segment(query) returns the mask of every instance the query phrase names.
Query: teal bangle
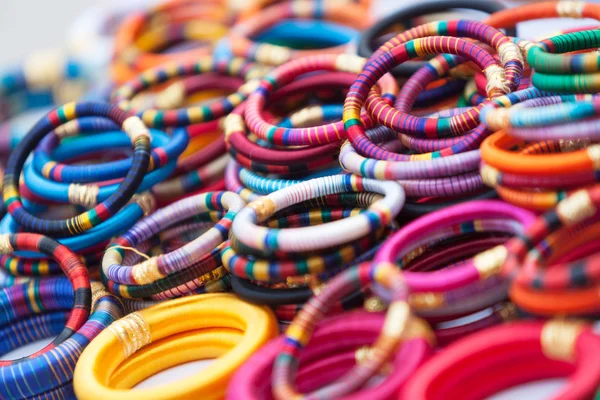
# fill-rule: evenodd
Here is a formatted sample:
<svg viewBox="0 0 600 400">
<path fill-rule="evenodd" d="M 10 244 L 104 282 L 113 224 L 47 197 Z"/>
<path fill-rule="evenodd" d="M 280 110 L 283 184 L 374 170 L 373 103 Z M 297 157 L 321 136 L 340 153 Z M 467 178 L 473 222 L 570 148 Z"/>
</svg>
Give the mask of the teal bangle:
<svg viewBox="0 0 600 400">
<path fill-rule="evenodd" d="M 578 74 L 596 72 L 600 71 L 600 58 L 597 52 L 591 52 L 583 54 L 566 55 L 557 53 L 565 53 L 582 50 L 593 49 L 600 47 L 600 30 L 595 29 L 593 30 L 579 31 L 556 36 L 539 42 L 527 52 L 527 60 L 531 68 L 535 69 L 536 73 L 551 74 L 557 74 L 574 73 Z"/>
</svg>

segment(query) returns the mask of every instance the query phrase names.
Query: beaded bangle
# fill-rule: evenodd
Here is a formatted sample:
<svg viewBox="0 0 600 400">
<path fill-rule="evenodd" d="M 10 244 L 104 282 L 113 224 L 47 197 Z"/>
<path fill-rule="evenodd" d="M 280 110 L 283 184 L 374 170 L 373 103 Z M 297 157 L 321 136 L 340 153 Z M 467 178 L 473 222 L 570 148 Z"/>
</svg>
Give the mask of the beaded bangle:
<svg viewBox="0 0 600 400">
<path fill-rule="evenodd" d="M 141 73 L 137 78 L 123 85 L 114 92 L 112 100 L 122 108 L 128 110 L 132 109 L 131 99 L 137 94 L 156 85 L 177 77 L 191 76 L 206 73 L 213 73 L 242 78 L 246 80 L 250 80 L 263 74 L 263 69 L 240 59 L 233 59 L 227 62 L 220 62 L 210 57 L 206 57 L 194 62 L 170 64 Z M 136 110 L 144 122 L 152 127 L 183 126 L 214 120 L 226 115 L 242 102 L 253 89 L 255 85 L 254 80 L 241 86 L 238 91 L 222 99 L 207 105 L 203 105 L 171 110 L 160 110 L 156 109 Z M 182 85 L 170 86 L 169 96 L 174 97 L 185 96 Z"/>
<path fill-rule="evenodd" d="M 74 296 L 71 314 L 67 323 L 60 334 L 49 344 L 41 350 L 27 357 L 27 359 L 34 359 L 58 346 L 72 336 L 74 332 L 81 328 L 89 317 L 91 305 L 91 299 L 90 282 L 87 270 L 76 255 L 64 246 L 45 236 L 34 234 L 5 234 L 0 236 L 0 249 L 3 254 L 11 253 L 16 250 L 40 251 L 53 258 L 61 265 L 63 271 L 71 283 Z M 8 312 L 9 308 L 13 307 L 12 302 L 14 297 L 8 292 L 3 293 L 7 317 L 14 314 L 15 310 Z M 12 365 L 16 360 L 1 360 L 0 366 Z M 33 309 L 39 308 L 39 304 L 31 305 Z"/>
<path fill-rule="evenodd" d="M 262 115 L 268 98 L 276 87 L 283 87 L 299 76 L 310 72 L 323 71 L 335 71 L 359 73 L 366 60 L 356 56 L 344 54 L 342 55 L 331 55 L 311 56 L 290 62 L 274 70 L 261 81 L 259 88 L 250 94 L 246 107 L 245 118 L 248 128 L 260 138 L 276 145 L 312 145 L 329 143 L 343 140 L 343 126 L 341 122 L 309 128 L 287 128 L 277 127 L 268 123 Z M 391 76 L 386 75 L 380 84 L 385 97 L 393 100 L 397 87 Z M 360 109 L 356 118 L 361 118 Z"/>
<path fill-rule="evenodd" d="M 479 11 L 490 14 L 504 9 L 505 7 L 501 2 L 493 1 L 480 2 L 468 0 L 446 0 L 412 5 L 409 7 L 404 7 L 399 10 L 384 17 L 363 32 L 358 47 L 358 54 L 363 57 L 370 57 L 376 50 L 376 39 L 390 27 L 400 23 L 404 23 L 414 18 L 450 10 L 461 9 L 466 9 Z M 398 66 L 391 71 L 394 76 L 411 76 L 426 63 L 422 61 L 411 61 Z M 507 36 L 516 36 L 514 28 L 506 31 Z"/>
<path fill-rule="evenodd" d="M 349 369 L 349 366 L 356 362 L 360 363 L 370 356 L 370 346 L 383 326 L 384 319 L 381 314 L 361 311 L 328 319 L 318 326 L 312 340 L 300 357 L 300 368 L 297 380 L 300 390 L 307 391 L 316 390 L 319 386 L 336 379 Z M 386 398 L 403 386 L 407 378 L 431 353 L 434 339 L 429 327 L 422 320 L 412 319 L 405 342 L 393 361 L 393 370 L 388 372 L 390 368 L 386 368 L 387 379 L 381 384 L 346 397 L 350 399 Z M 246 362 L 234 376 L 229 384 L 226 399 L 255 399 L 268 398 L 270 391 L 269 378 L 273 363 L 279 350 L 285 345 L 281 337 L 268 344 Z M 332 369 L 340 371 L 332 376 Z M 344 340 L 339 340 L 342 335 Z"/>
<path fill-rule="evenodd" d="M 481 201 L 467 203 L 446 208 L 427 215 L 411 223 L 390 237 L 382 246 L 376 255 L 374 262 L 394 264 L 396 259 L 409 252 L 410 244 L 420 241 L 434 226 L 437 231 L 453 224 L 476 224 L 474 220 L 494 218 L 507 218 L 517 222 L 521 226 L 527 226 L 533 221 L 534 215 L 524 210 L 496 201 Z M 507 257 L 505 246 L 498 246 L 475 257 L 463 266 L 436 273 L 435 277 L 427 273 L 409 272 L 404 273 L 407 285 L 415 292 L 424 292 L 437 293 L 433 296 L 443 303 L 443 292 L 493 277 L 499 273 L 499 268 Z"/>
<path fill-rule="evenodd" d="M 330 54 L 341 53 L 346 49 L 345 45 L 331 48 L 303 50 L 298 50 L 267 43 L 256 43 L 248 38 L 257 34 L 265 28 L 273 25 L 281 19 L 324 19 L 330 21 L 334 21 L 360 29 L 366 27 L 369 22 L 367 17 L 365 20 L 364 10 L 359 7 L 334 1 L 326 0 L 317 5 L 310 1 L 302 0 L 295 0 L 290 3 L 281 3 L 268 7 L 253 17 L 237 24 L 231 29 L 228 38 L 231 43 L 231 48 L 233 55 L 268 65 L 280 65 L 288 61 L 304 57 L 313 54 Z"/>
<path fill-rule="evenodd" d="M 99 335 L 83 352 L 76 366 L 74 376 L 74 387 L 77 397 L 83 400 L 110 398 L 115 399 L 129 399 L 141 396 L 150 399 L 174 399 L 184 397 L 199 397 L 224 395 L 226 389 L 225 384 L 236 369 L 260 347 L 277 334 L 275 317 L 267 308 L 250 305 L 228 294 L 212 294 L 214 295 L 192 296 L 175 300 L 133 313 L 113 325 Z M 166 385 L 159 388 L 129 390 L 109 388 L 107 384 L 119 365 L 145 346 L 160 340 L 173 340 L 181 334 L 195 330 L 208 328 L 227 328 L 244 331 L 241 340 L 228 352 L 213 362 L 210 375 L 204 371 L 199 375 L 183 379 L 174 384 Z M 165 318 L 181 321 L 191 321 L 186 324 L 163 324 Z M 105 366 L 101 372 L 95 367 L 100 361 Z"/>
<path fill-rule="evenodd" d="M 343 271 L 331 280 L 329 285 L 306 304 L 286 331 L 283 345 L 274 363 L 272 378 L 273 392 L 275 398 L 280 399 L 314 397 L 332 398 L 348 394 L 359 388 L 371 377 L 390 359 L 400 340 L 409 329 L 411 319 L 410 310 L 406 300 L 407 292 L 400 273 L 397 269 L 386 264 L 375 265 L 361 264 L 359 266 Z M 294 374 L 298 367 L 298 357 L 301 351 L 308 343 L 316 326 L 324 317 L 330 308 L 330 304 L 356 290 L 375 281 L 394 292 L 381 333 L 374 343 L 371 357 L 352 368 L 336 381 L 309 394 L 298 394 L 294 384 Z"/>
<path fill-rule="evenodd" d="M 59 235 L 75 235 L 88 230 L 113 216 L 133 195 L 139 186 L 148 167 L 150 156 L 150 136 L 148 130 L 138 117 L 131 116 L 112 105 L 97 103 L 69 103 L 51 112 L 35 126 L 12 153 L 8 161 L 3 187 L 4 201 L 8 211 L 13 217 L 24 229 Z M 81 116 L 100 116 L 108 118 L 121 125 L 132 141 L 134 152 L 131 168 L 117 190 L 108 199 L 91 210 L 67 220 L 47 220 L 36 217 L 27 212 L 23 206 L 18 187 L 18 180 L 27 157 L 48 133 L 67 122 Z"/>
<path fill-rule="evenodd" d="M 219 1 L 210 1 L 199 4 L 191 0 L 183 1 L 168 1 L 142 13 L 133 13 L 121 23 L 115 34 L 114 54 L 111 66 L 111 73 L 114 80 L 121 84 L 133 78 L 143 71 L 171 61 L 190 62 L 206 55 L 212 49 L 210 45 L 226 34 L 227 30 L 225 25 L 227 18 L 226 11 Z M 203 41 L 209 45 L 195 46 L 187 51 L 162 53 L 156 51 L 164 47 L 184 40 Z"/>
<path fill-rule="evenodd" d="M 545 379 L 549 377 L 569 376 L 568 382 L 555 398 L 590 398 L 595 391 L 600 381 L 600 369 L 591 355 L 600 345 L 600 339 L 593 333 L 588 325 L 577 321 L 561 320 L 552 320 L 546 323 L 538 322 L 517 322 L 496 327 L 471 335 L 451 345 L 444 351 L 436 355 L 423 365 L 409 381 L 400 394 L 400 399 L 429 398 L 427 399 L 462 398 L 468 392 L 471 399 L 484 399 L 503 389 L 531 381 Z M 491 373 L 495 377 L 491 380 L 484 378 Z M 468 388 L 458 382 L 469 383 Z M 566 362 L 569 368 L 562 368 Z"/>
<path fill-rule="evenodd" d="M 239 213 L 232 226 L 232 232 L 244 245 L 261 250 L 302 251 L 325 248 L 342 244 L 363 237 L 371 231 L 387 224 L 399 213 L 404 201 L 404 193 L 400 186 L 391 182 L 380 182 L 349 175 L 339 175 L 315 179 L 297 184 L 273 193 L 251 203 Z M 276 212 L 299 202 L 326 195 L 357 190 L 381 193 L 386 197 L 371 206 L 365 214 L 336 223 L 330 223 L 318 228 L 301 228 L 290 230 L 273 230 L 255 225 L 267 219 Z M 323 236 L 323 227 L 327 233 Z"/>
<path fill-rule="evenodd" d="M 104 290 L 101 286 L 94 286 L 92 301 L 93 302 L 92 313 L 85 324 L 64 341 L 53 348 L 48 349 L 42 356 L 0 367 L 0 374 L 4 383 L 0 389 L 0 395 L 4 398 L 25 399 L 34 396 L 52 396 L 49 392 L 57 396 L 57 392 L 69 397 L 73 396 L 70 384 L 74 367 L 79 355 L 89 342 L 104 329 L 123 315 L 123 307 L 118 300 Z M 59 294 L 67 292 L 63 288 L 69 288 L 70 284 L 67 279 L 62 278 L 45 283 L 35 284 L 35 283 L 13 286 L 10 291 L 27 293 L 32 306 L 37 303 L 37 307 L 31 307 L 36 314 L 45 310 L 40 307 L 44 302 L 53 307 L 52 299 L 48 302 L 46 298 L 52 298 L 54 294 Z M 78 296 L 76 291 L 74 296 L 69 299 L 76 302 Z M 43 327 L 36 326 L 35 330 Z M 45 290 L 41 292 L 42 286 Z"/>
</svg>

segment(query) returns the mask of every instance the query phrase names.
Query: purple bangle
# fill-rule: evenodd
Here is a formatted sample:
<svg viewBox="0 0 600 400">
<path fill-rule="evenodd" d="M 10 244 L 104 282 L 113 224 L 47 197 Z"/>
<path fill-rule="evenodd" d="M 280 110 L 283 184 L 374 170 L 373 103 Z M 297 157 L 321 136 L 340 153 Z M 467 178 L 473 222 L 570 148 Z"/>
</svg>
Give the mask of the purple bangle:
<svg viewBox="0 0 600 400">
<path fill-rule="evenodd" d="M 407 197 L 448 197 L 459 196 L 481 190 L 484 186 L 480 173 L 478 171 L 461 175 L 435 179 L 419 180 L 400 180 L 398 181 L 405 189 Z"/>
</svg>

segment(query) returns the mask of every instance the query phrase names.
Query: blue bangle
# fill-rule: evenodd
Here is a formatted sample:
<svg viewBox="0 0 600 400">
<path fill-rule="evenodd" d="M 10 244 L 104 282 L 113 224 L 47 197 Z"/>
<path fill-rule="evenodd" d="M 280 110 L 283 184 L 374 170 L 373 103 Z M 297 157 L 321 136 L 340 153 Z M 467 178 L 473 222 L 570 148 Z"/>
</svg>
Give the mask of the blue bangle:
<svg viewBox="0 0 600 400">
<path fill-rule="evenodd" d="M 72 138 L 68 138 L 49 152 L 56 137 L 51 135 L 46 136 L 34 152 L 33 163 L 36 172 L 47 179 L 57 182 L 79 183 L 98 182 L 121 178 L 126 175 L 131 166 L 132 158 L 90 165 L 57 165 L 57 163 L 70 158 L 75 154 L 88 154 L 98 150 L 98 142 L 102 143 L 101 149 L 111 149 L 130 146 L 130 139 L 121 131 L 106 132 L 105 128 L 115 124 L 104 119 L 92 118 L 78 120 L 79 131 L 87 134 Z M 185 128 L 176 128 L 170 138 L 164 132 L 154 129 L 150 129 L 153 140 L 151 155 L 151 163 L 152 169 L 157 169 L 177 159 L 187 146 L 189 142 L 189 137 Z M 97 131 L 104 132 L 100 134 L 89 134 Z"/>
<path fill-rule="evenodd" d="M 264 195 L 272 193 L 283 188 L 297 184 L 307 180 L 314 179 L 320 177 L 335 175 L 343 173 L 340 167 L 335 167 L 326 170 L 318 171 L 312 174 L 306 176 L 299 180 L 271 178 L 257 174 L 245 168 L 241 168 L 239 172 L 239 178 L 242 184 L 253 192 Z"/>
<path fill-rule="evenodd" d="M 283 45 L 289 47 L 298 48 L 333 47 L 345 44 L 359 38 L 359 31 L 339 24 L 318 20 L 300 20 L 286 19 L 263 31 L 252 39 L 252 40 L 278 45 Z"/>
</svg>

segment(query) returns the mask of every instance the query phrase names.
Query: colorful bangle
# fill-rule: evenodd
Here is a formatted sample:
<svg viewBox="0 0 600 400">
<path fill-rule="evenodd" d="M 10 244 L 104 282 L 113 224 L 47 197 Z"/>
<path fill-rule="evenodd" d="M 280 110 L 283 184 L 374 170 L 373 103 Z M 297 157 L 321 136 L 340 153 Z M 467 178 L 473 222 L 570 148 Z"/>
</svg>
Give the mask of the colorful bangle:
<svg viewBox="0 0 600 400">
<path fill-rule="evenodd" d="M 237 368 L 259 348 L 276 335 L 276 322 L 274 316 L 267 308 L 250 305 L 228 294 L 212 294 L 214 295 L 192 296 L 171 301 L 129 315 L 98 335 L 82 353 L 75 369 L 74 378 L 74 386 L 77 397 L 83 400 L 106 398 L 122 399 L 135 397 L 173 399 L 183 396 L 207 396 L 224 395 L 226 388 L 226 383 Z M 210 375 L 205 371 L 200 375 L 180 380 L 176 383 L 164 386 L 159 391 L 155 388 L 132 391 L 123 389 L 111 389 L 107 383 L 119 365 L 145 346 L 160 340 L 173 340 L 180 334 L 194 330 L 207 328 L 231 328 L 243 331 L 243 337 L 231 350 L 213 362 Z M 191 321 L 187 324 L 163 324 L 165 317 L 182 321 Z M 93 367 L 101 362 L 106 366 L 101 371 Z"/>
<path fill-rule="evenodd" d="M 29 234 L 5 234 L 0 236 L 2 253 L 7 254 L 17 250 L 40 251 L 58 261 L 72 286 L 74 297 L 71 314 L 61 333 L 49 344 L 39 351 L 19 361 L 27 359 L 34 359 L 58 346 L 70 337 L 84 325 L 89 316 L 91 307 L 91 297 L 90 282 L 87 270 L 76 255 L 67 248 L 50 238 L 41 235 Z M 13 307 L 13 298 L 18 299 L 8 292 L 3 292 L 7 313 L 5 318 L 9 318 L 19 311 Z M 0 367 L 14 364 L 16 360 L 1 360 Z M 40 304 L 28 304 L 31 309 L 40 309 Z M 14 306 L 19 307 L 16 303 Z"/>
<path fill-rule="evenodd" d="M 0 367 L 0 373 L 4 383 L 0 389 L 0 396 L 7 398 L 22 399 L 37 396 L 41 398 L 62 393 L 62 397 L 70 397 L 74 395 L 70 386 L 72 377 L 72 372 L 78 357 L 81 352 L 95 336 L 123 315 L 123 307 L 118 300 L 95 283 L 92 298 L 93 302 L 92 313 L 85 324 L 64 341 L 45 352 L 42 356 L 6 365 Z M 69 288 L 70 284 L 67 279 L 61 278 L 50 283 L 36 284 L 25 284 L 21 286 L 14 286 L 9 290 L 17 292 L 22 291 L 29 294 L 31 305 L 38 304 L 38 308 L 32 308 L 36 314 L 45 311 L 39 307 L 44 300 L 41 293 L 48 297 L 52 297 L 56 293 L 69 293 L 58 288 Z M 77 294 L 69 296 L 71 301 L 77 300 Z M 37 285 L 42 285 L 45 291 L 39 291 L 42 287 Z M 34 329 L 42 329 L 39 325 Z"/>
<path fill-rule="evenodd" d="M 383 327 L 384 317 L 379 313 L 360 311 L 327 319 L 317 327 L 313 339 L 300 356 L 300 368 L 297 381 L 301 391 L 311 391 L 328 382 L 336 379 L 349 369 L 353 362 L 362 362 L 372 354 L 369 348 Z M 426 323 L 413 318 L 405 341 L 393 360 L 393 370 L 387 373 L 384 383 L 349 396 L 348 399 L 386 398 L 400 389 L 409 375 L 417 369 L 430 355 L 433 345 L 433 335 Z M 227 399 L 257 399 L 269 397 L 271 389 L 269 382 L 271 369 L 279 350 L 285 345 L 283 338 L 278 338 L 268 344 L 246 362 L 234 376 L 228 386 Z M 340 335 L 344 336 L 344 340 L 339 341 Z M 332 375 L 332 369 L 338 371 Z"/>
<path fill-rule="evenodd" d="M 544 379 L 550 377 L 569 376 L 567 385 L 555 396 L 562 399 L 591 397 L 600 382 L 600 369 L 591 356 L 600 343 L 598 336 L 593 333 L 588 325 L 580 322 L 565 320 L 552 320 L 546 323 L 536 322 L 517 322 L 488 329 L 469 336 L 451 345 L 425 363 L 407 383 L 399 398 L 404 399 L 424 398 L 439 399 L 455 396 L 462 398 L 467 388 L 457 382 L 477 382 L 477 385 L 469 385 L 469 396 L 474 399 L 484 399 L 503 389 L 530 381 Z M 489 380 L 485 378 L 491 372 L 497 379 Z M 565 363 L 569 363 L 569 368 L 561 368 Z"/>
<path fill-rule="evenodd" d="M 505 9 L 505 6 L 500 2 L 495 1 L 477 2 L 469 0 L 464 1 L 460 0 L 446 0 L 433 3 L 416 4 L 409 7 L 404 7 L 399 10 L 392 13 L 381 19 L 363 32 L 358 47 L 358 54 L 363 57 L 369 58 L 377 49 L 376 43 L 378 38 L 391 27 L 397 25 L 398 23 L 403 24 L 415 18 L 450 10 L 465 9 L 483 12 L 489 14 Z M 411 76 L 418 70 L 425 65 L 425 61 L 410 61 L 394 68 L 391 73 L 395 76 Z M 506 31 L 506 36 L 516 36 L 514 28 Z M 403 31 L 408 30 L 409 26 L 404 28 Z"/>
<path fill-rule="evenodd" d="M 261 250 L 302 251 L 325 248 L 337 245 L 360 238 L 373 230 L 386 225 L 399 213 L 404 202 L 404 193 L 400 186 L 391 182 L 380 182 L 349 175 L 338 175 L 315 179 L 297 184 L 273 193 L 251 203 L 238 214 L 232 226 L 232 231 L 241 242 L 247 246 Z M 358 190 L 380 193 L 386 196 L 381 200 L 373 204 L 365 214 L 336 223 L 331 223 L 317 229 L 301 228 L 290 230 L 272 230 L 254 225 L 267 219 L 276 212 L 299 202 L 330 194 L 352 191 Z M 327 230 L 327 235 L 323 236 L 323 228 Z"/>
<path fill-rule="evenodd" d="M 598 55 L 591 53 L 568 55 L 565 56 L 552 53 L 566 53 L 581 50 L 585 50 L 597 47 L 600 42 L 600 36 L 596 30 L 586 30 L 557 36 L 537 42 L 537 46 L 531 48 L 527 55 L 527 60 L 531 67 L 535 69 L 536 73 L 541 72 L 546 76 L 549 74 L 555 74 L 590 73 L 599 71 L 598 65 Z"/>
<path fill-rule="evenodd" d="M 88 230 L 106 220 L 118 212 L 133 195 L 139 186 L 148 167 L 150 156 L 150 135 L 148 130 L 139 118 L 128 114 L 112 105 L 97 103 L 69 103 L 51 112 L 35 126 L 12 153 L 8 161 L 3 187 L 4 201 L 8 211 L 19 224 L 26 229 L 57 235 L 72 236 Z M 108 199 L 91 210 L 67 220 L 47 220 L 36 217 L 27 212 L 23 206 L 18 186 L 18 180 L 27 157 L 48 133 L 67 122 L 81 116 L 100 116 L 108 118 L 121 125 L 132 141 L 134 152 L 131 168 L 117 190 Z"/>
<path fill-rule="evenodd" d="M 250 82 L 239 88 L 237 92 L 207 105 L 194 106 L 170 110 L 161 110 L 152 108 L 144 110 L 135 110 L 145 123 L 152 127 L 181 126 L 206 122 L 225 116 L 243 101 L 244 101 L 256 84 L 252 79 L 262 75 L 264 69 L 248 62 L 236 58 L 226 62 L 220 62 L 209 56 L 194 62 L 170 64 L 141 73 L 138 77 L 118 88 L 113 94 L 112 101 L 120 107 L 126 110 L 131 110 L 133 96 L 156 85 L 174 78 L 209 73 L 213 73 L 242 78 Z M 170 86 L 169 96 L 177 98 L 185 95 L 181 85 Z M 173 102 L 172 98 L 169 102 Z"/>
<path fill-rule="evenodd" d="M 251 18 L 244 20 L 232 27 L 229 33 L 228 39 L 231 43 L 231 48 L 233 55 L 268 65 L 280 65 L 288 61 L 314 54 L 330 54 L 341 53 L 346 49 L 345 45 L 322 49 L 299 50 L 267 43 L 255 43 L 249 38 L 259 33 L 267 27 L 271 26 L 281 19 L 321 19 L 338 22 L 359 29 L 364 28 L 369 21 L 365 20 L 364 10 L 351 4 L 342 4 L 338 2 L 326 0 L 318 5 L 306 0 L 295 0 L 291 3 L 282 3 L 267 7 Z"/>
</svg>

